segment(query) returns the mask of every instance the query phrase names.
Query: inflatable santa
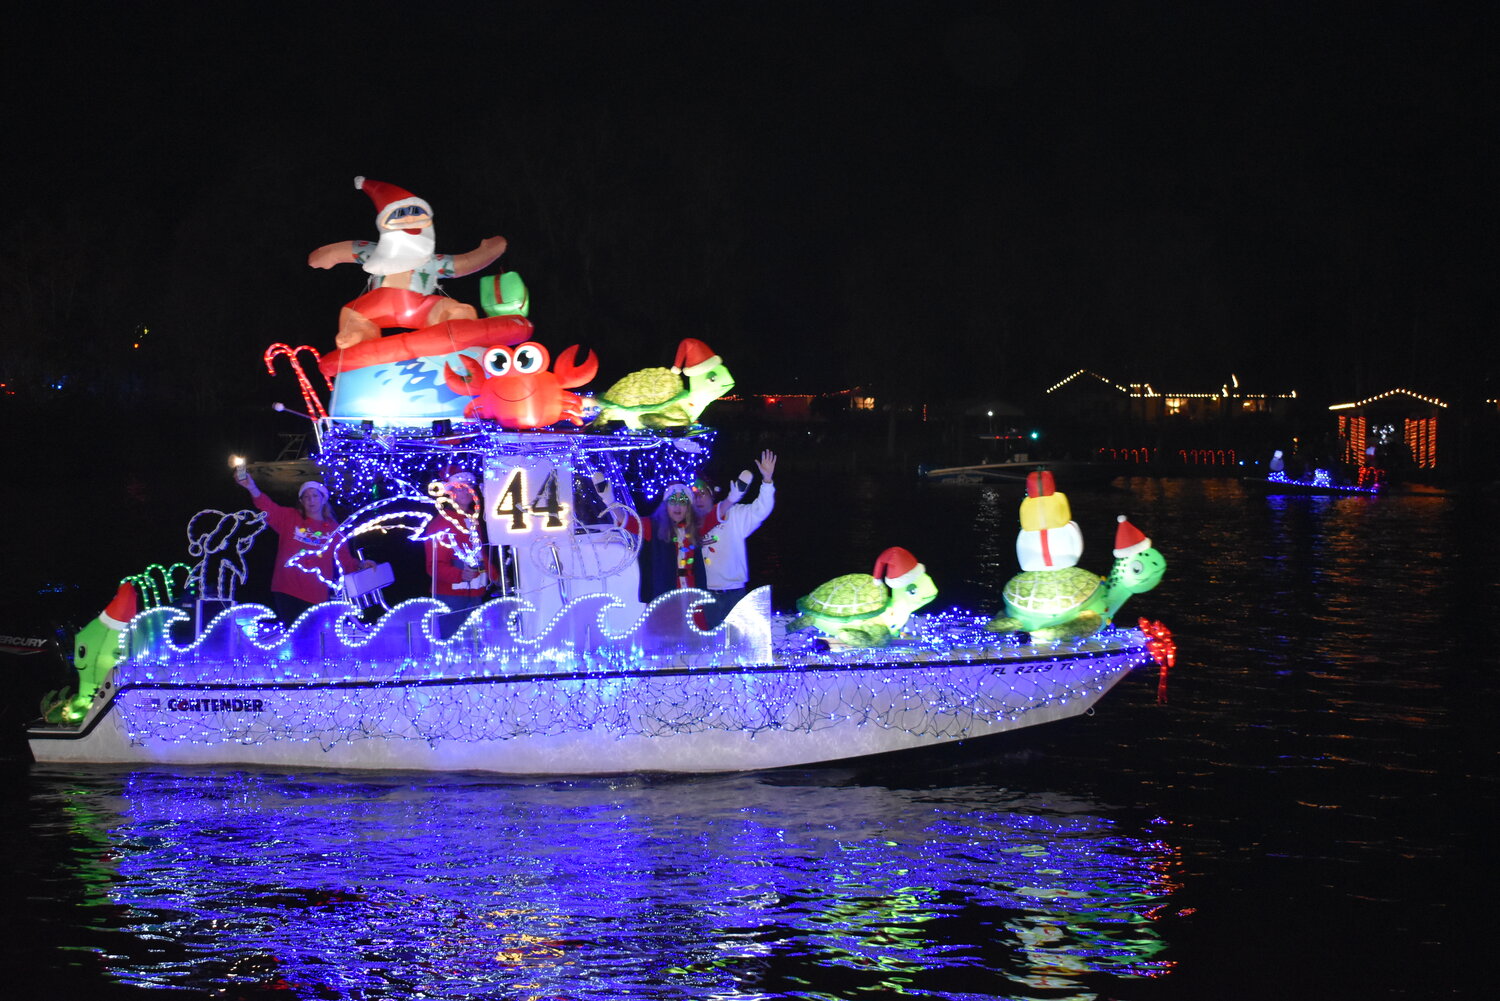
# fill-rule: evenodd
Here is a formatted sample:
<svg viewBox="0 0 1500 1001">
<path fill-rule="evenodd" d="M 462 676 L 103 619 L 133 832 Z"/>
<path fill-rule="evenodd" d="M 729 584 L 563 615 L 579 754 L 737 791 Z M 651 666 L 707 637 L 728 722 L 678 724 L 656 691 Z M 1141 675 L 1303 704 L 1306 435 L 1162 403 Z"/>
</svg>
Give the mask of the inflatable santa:
<svg viewBox="0 0 1500 1001">
<path fill-rule="evenodd" d="M 309 254 L 309 266 L 326 269 L 345 263 L 357 263 L 371 276 L 367 292 L 342 307 L 336 343 L 341 350 L 380 337 L 383 328 L 421 329 L 454 320 L 476 319 L 475 308 L 441 294 L 438 279 L 470 275 L 488 266 L 503 254 L 508 244 L 502 236 L 487 237 L 475 250 L 459 255 L 436 254 L 432 208 L 427 202 L 392 184 L 356 176 L 354 186 L 369 195 L 376 207 L 376 225 L 379 235 L 376 241 L 350 240 L 326 245 Z"/>
</svg>

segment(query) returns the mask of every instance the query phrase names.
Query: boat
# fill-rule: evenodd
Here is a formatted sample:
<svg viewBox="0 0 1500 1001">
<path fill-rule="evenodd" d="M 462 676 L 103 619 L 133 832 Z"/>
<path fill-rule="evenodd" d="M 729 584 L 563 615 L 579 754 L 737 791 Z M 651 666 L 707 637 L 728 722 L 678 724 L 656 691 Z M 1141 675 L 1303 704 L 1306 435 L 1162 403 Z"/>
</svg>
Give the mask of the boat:
<svg viewBox="0 0 1500 1001">
<path fill-rule="evenodd" d="M 637 772 L 725 772 L 803 765 L 919 748 L 1010 731 L 1083 714 L 1134 668 L 1149 662 L 1146 637 L 1138 629 L 1114 629 L 1078 643 L 1041 647 L 983 632 L 983 616 L 915 616 L 905 638 L 879 650 L 824 652 L 784 630 L 786 617 L 770 614 L 768 589 L 750 593 L 715 631 L 665 643 L 661 635 L 682 629 L 696 594 L 675 591 L 653 605 L 635 627 L 616 633 L 598 626 L 613 608 L 595 595 L 577 599 L 533 637 L 519 627 L 531 611 L 512 598 L 483 605 L 449 640 L 436 636 L 433 620 L 444 613 L 427 599 L 401 604 L 368 633 L 336 602 L 314 609 L 287 635 L 262 633 L 266 608 L 239 605 L 223 612 L 190 644 L 159 640 L 122 661 L 102 696 L 78 725 L 36 724 L 27 733 L 35 760 L 52 764 L 214 765 L 495 772 L 528 775 L 577 775 Z M 131 624 L 132 643 L 168 624 L 148 615 Z"/>
<path fill-rule="evenodd" d="M 693 611 L 711 595 L 688 588 L 640 603 L 632 538 L 599 508 L 593 475 L 604 471 L 622 495 L 633 487 L 628 469 L 676 477 L 707 456 L 713 434 L 701 425 L 669 432 L 510 431 L 470 424 L 445 437 L 410 425 L 375 432 L 333 417 L 321 427 L 320 467 L 334 488 L 349 493 L 365 468 L 425 468 L 457 462 L 482 467 L 493 514 L 489 537 L 512 549 L 510 593 L 458 614 L 431 597 L 404 601 L 370 622 L 354 595 L 313 607 L 288 629 L 264 605 L 201 601 L 217 611 L 207 617 L 166 602 L 136 614 L 120 632 L 121 656 L 78 722 L 40 721 L 27 730 L 34 759 L 53 764 L 204 765 L 482 771 L 532 775 L 732 771 L 800 765 L 924 747 L 1012 731 L 1085 713 L 1130 671 L 1152 661 L 1150 638 L 1138 628 L 1111 627 L 1077 642 L 1031 643 L 1025 634 L 987 632 L 986 616 L 955 612 L 913 615 L 899 637 L 879 648 L 838 648 L 787 628 L 792 616 L 773 611 L 770 587 L 754 590 L 714 629 L 698 628 Z M 412 496 L 397 491 L 345 519 L 352 536 L 361 524 L 408 525 L 409 513 L 379 520 Z"/>
<path fill-rule="evenodd" d="M 1371 495 L 1385 493 L 1387 489 L 1385 482 L 1379 479 L 1371 479 L 1361 483 L 1336 482 L 1329 470 L 1317 469 L 1301 477 L 1292 478 L 1282 471 L 1273 471 L 1262 477 L 1243 476 L 1241 482 L 1251 489 L 1273 495 L 1295 494 L 1310 495 Z"/>
<path fill-rule="evenodd" d="M 835 643 L 774 608 L 770 587 L 749 592 L 713 629 L 699 623 L 709 592 L 689 588 L 638 601 L 637 539 L 619 516 L 693 474 L 710 457 L 716 433 L 698 420 L 703 408 L 734 385 L 719 357 L 699 340 L 683 340 L 673 369 L 647 369 L 611 387 L 616 399 L 569 392 L 593 374 L 592 363 L 570 348 L 550 371 L 548 350 L 531 340 L 524 283 L 511 272 L 485 286 L 486 322 L 419 331 L 345 348 L 334 363 L 310 346 L 271 345 L 265 365 L 285 356 L 297 375 L 314 438 L 316 468 L 333 497 L 353 511 L 321 546 L 295 554 L 287 565 L 312 574 L 327 547 L 396 531 L 420 542 L 445 502 L 439 470 L 463 469 L 482 487 L 483 509 L 455 526 L 443 545 L 490 551 L 497 578 L 483 603 L 457 612 L 435 597 L 385 604 L 390 568 L 375 566 L 324 580 L 334 596 L 285 625 L 266 606 L 235 599 L 247 549 L 265 525 L 260 512 L 202 512 L 188 529 L 199 563 L 126 578 L 115 602 L 75 644 L 78 690 L 61 694 L 25 734 L 35 761 L 60 765 L 243 766 L 486 772 L 528 775 L 741 771 L 827 762 L 995 735 L 1084 714 L 1130 671 L 1163 657 L 1165 630 L 1109 624 L 1084 637 L 1043 642 L 1023 632 L 992 633 L 985 615 L 954 611 L 909 616 L 878 646 Z M 307 353 L 331 383 L 327 406 L 298 361 Z M 538 389 L 523 407 L 514 386 Z"/>
<path fill-rule="evenodd" d="M 958 484 L 971 484 L 975 483 L 1024 485 L 1029 474 L 1040 469 L 1047 469 L 1075 485 L 1105 485 L 1120 475 L 1118 467 L 1106 464 L 1063 460 L 1059 461 L 1015 461 L 943 467 L 919 466 L 918 471 L 919 477 L 931 482 Z"/>
<path fill-rule="evenodd" d="M 641 455 L 704 456 L 706 434 L 609 434 L 475 431 L 441 441 L 421 432 L 372 436 L 330 418 L 319 461 L 326 474 L 355 469 L 374 449 L 429 464 L 457 459 L 483 462 L 489 497 L 527 497 L 527 524 L 504 543 L 514 551 L 511 592 L 461 614 L 432 598 L 409 599 L 371 622 L 353 594 L 313 607 L 287 629 L 262 605 L 198 599 L 199 614 L 165 603 L 138 613 L 120 631 L 120 656 L 79 721 L 37 721 L 26 732 L 34 760 L 52 764 L 201 765 L 482 771 L 533 775 L 732 771 L 802 765 L 924 747 L 1012 731 L 1085 713 L 1131 670 L 1151 662 L 1152 639 L 1140 629 L 1112 626 L 1079 642 L 1031 643 L 1025 634 L 988 633 L 985 616 L 953 612 L 913 615 L 899 637 L 879 649 L 839 649 L 787 629 L 791 616 L 774 612 L 769 587 L 750 592 L 716 629 L 699 629 L 693 611 L 711 596 L 694 588 L 670 592 L 646 606 L 635 600 L 637 574 L 631 537 L 578 503 L 565 503 L 577 469 L 642 467 Z M 562 525 L 546 528 L 548 499 L 560 509 Z"/>
</svg>

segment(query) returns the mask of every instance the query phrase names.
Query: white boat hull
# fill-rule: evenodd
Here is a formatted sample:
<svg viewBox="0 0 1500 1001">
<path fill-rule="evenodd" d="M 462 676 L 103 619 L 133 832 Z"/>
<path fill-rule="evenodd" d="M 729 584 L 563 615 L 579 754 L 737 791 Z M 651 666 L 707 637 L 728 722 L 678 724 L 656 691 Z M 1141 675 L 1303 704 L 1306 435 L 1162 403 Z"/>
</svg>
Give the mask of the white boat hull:
<svg viewBox="0 0 1500 1001">
<path fill-rule="evenodd" d="M 383 685 L 235 686 L 138 685 L 117 692 L 78 728 L 34 728 L 29 737 L 38 762 L 92 764 L 241 765 L 359 769 L 470 770 L 532 775 L 637 772 L 715 772 L 792 766 L 929 746 L 1055 721 L 1086 711 L 1136 663 L 1129 654 L 1106 654 L 1037 663 L 885 666 L 878 670 L 802 670 L 781 668 L 580 679 L 461 679 L 412 687 Z M 558 718 L 559 706 L 581 709 Z"/>
<path fill-rule="evenodd" d="M 680 592 L 654 605 L 634 626 L 609 629 L 604 596 L 580 598 L 531 639 L 516 636 L 515 606 L 489 605 L 449 641 L 435 635 L 425 607 L 398 608 L 372 636 L 353 633 L 343 609 L 326 606 L 271 642 L 259 642 L 256 611 L 229 611 L 191 644 L 170 642 L 170 621 L 137 620 L 141 652 L 124 662 L 78 726 L 33 726 L 28 735 L 37 762 L 86 764 L 235 765 L 353 769 L 469 770 L 528 775 L 737 771 L 825 762 L 996 734 L 1080 714 L 1148 655 L 1138 630 L 1112 630 L 1074 645 L 1046 648 L 986 635 L 977 624 L 934 626 L 916 619 L 912 638 L 879 650 L 825 651 L 784 633 L 774 646 L 766 592 L 742 601 L 719 630 L 681 632 L 695 593 Z"/>
</svg>

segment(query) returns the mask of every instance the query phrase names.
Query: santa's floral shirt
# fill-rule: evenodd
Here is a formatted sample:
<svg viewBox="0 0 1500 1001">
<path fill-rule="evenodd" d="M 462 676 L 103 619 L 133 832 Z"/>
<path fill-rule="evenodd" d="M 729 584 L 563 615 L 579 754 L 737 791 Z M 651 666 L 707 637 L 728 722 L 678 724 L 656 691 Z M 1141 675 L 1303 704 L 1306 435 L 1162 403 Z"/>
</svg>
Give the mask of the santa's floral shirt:
<svg viewBox="0 0 1500 1001">
<path fill-rule="evenodd" d="M 445 254 L 433 254 L 426 262 L 411 270 L 409 282 L 406 287 L 409 291 L 425 295 L 437 294 L 438 279 L 454 277 L 456 273 L 452 256 Z M 353 251 L 356 261 L 363 265 L 377 246 L 377 242 L 355 240 L 353 244 Z M 373 285 L 378 286 L 385 276 L 371 276 Z"/>
</svg>

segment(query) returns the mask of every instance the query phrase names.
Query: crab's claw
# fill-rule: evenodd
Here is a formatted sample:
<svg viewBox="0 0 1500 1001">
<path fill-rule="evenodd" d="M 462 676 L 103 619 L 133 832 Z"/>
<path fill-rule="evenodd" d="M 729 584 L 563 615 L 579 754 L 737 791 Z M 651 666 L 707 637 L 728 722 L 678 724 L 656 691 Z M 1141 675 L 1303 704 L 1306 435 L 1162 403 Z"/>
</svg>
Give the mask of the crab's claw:
<svg viewBox="0 0 1500 1001">
<path fill-rule="evenodd" d="M 596 355 L 587 349 L 574 344 L 560 355 L 553 367 L 553 372 L 557 378 L 560 386 L 566 388 L 581 386 L 594 378 L 598 370 L 598 360 Z M 581 350 L 584 354 L 584 359 L 581 364 L 578 359 Z"/>
<path fill-rule="evenodd" d="M 468 355 L 460 355 L 467 371 L 463 376 L 456 372 L 450 366 L 445 364 L 444 371 L 445 383 L 454 394 L 465 396 L 473 396 L 478 395 L 477 384 L 482 383 L 487 376 L 482 364 Z"/>
</svg>

